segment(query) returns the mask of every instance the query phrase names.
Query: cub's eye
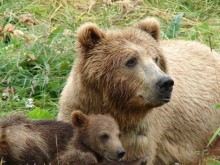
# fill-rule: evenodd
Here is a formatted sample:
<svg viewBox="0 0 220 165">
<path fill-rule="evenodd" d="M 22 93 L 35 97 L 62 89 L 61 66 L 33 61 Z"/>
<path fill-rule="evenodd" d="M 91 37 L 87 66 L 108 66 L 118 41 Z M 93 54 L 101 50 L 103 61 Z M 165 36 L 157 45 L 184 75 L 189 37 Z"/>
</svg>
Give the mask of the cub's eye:
<svg viewBox="0 0 220 165">
<path fill-rule="evenodd" d="M 119 132 L 118 137 L 121 138 L 121 133 L 120 134 Z"/>
<path fill-rule="evenodd" d="M 158 63 L 159 59 L 159 57 L 157 55 L 154 59 L 155 63 Z"/>
<path fill-rule="evenodd" d="M 126 62 L 126 66 L 130 67 L 134 67 L 137 63 L 137 59 L 136 58 L 132 58 L 130 59 Z"/>
<path fill-rule="evenodd" d="M 103 140 L 108 140 L 109 139 L 109 135 L 106 133 L 102 133 L 104 134 L 100 135 L 100 139 Z"/>
</svg>

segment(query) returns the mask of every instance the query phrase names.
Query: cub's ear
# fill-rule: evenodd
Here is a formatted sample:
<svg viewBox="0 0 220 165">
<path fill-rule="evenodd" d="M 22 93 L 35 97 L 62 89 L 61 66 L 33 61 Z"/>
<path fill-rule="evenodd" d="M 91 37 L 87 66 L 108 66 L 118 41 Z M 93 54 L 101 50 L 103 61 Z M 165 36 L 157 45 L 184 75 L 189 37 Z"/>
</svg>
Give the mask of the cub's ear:
<svg viewBox="0 0 220 165">
<path fill-rule="evenodd" d="M 90 23 L 86 23 L 82 25 L 79 29 L 77 35 L 78 44 L 79 44 L 78 46 L 82 49 L 86 50 L 91 49 L 99 42 L 100 42 L 102 38 L 103 40 L 105 37 L 105 35 L 103 31 L 99 29 L 99 28 L 96 24 Z"/>
<path fill-rule="evenodd" d="M 83 113 L 80 111 L 74 111 L 72 114 L 72 122 L 73 126 L 78 127 L 76 128 L 86 127 L 87 126 L 89 121 L 88 116 Z"/>
<path fill-rule="evenodd" d="M 160 36 L 160 24 L 158 20 L 156 18 L 152 17 L 148 17 L 138 23 L 134 25 L 134 27 L 142 30 L 150 34 L 154 39 L 158 41 Z"/>
</svg>

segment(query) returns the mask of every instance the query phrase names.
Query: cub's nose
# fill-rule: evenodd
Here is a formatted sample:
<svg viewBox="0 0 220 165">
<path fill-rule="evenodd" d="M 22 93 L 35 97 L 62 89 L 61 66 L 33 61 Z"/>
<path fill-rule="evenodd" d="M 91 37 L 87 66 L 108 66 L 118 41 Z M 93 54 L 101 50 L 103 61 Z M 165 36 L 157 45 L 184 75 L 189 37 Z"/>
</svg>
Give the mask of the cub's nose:
<svg viewBox="0 0 220 165">
<path fill-rule="evenodd" d="M 164 94 L 172 92 L 173 87 L 174 83 L 174 82 L 171 77 L 167 76 L 165 77 L 160 78 L 156 84 L 157 88 L 160 93 Z"/>
<path fill-rule="evenodd" d="M 116 151 L 117 157 L 120 159 L 125 155 L 125 151 L 123 149 L 119 149 L 121 150 Z"/>
</svg>

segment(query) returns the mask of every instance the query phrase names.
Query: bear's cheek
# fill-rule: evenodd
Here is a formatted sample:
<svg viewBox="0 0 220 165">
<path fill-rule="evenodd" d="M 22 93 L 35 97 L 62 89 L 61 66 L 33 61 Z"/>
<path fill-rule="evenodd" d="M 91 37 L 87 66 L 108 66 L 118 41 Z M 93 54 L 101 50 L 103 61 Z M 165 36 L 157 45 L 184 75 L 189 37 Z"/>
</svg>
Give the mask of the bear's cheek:
<svg viewBox="0 0 220 165">
<path fill-rule="evenodd" d="M 137 91 L 137 95 L 138 95 L 146 101 L 146 103 L 152 106 L 159 106 L 165 103 L 169 102 L 169 101 L 171 97 L 173 84 L 173 80 L 158 67 L 155 63 L 151 62 L 152 63 L 145 63 L 140 67 L 139 72 L 139 77 L 141 84 Z M 137 79 L 138 79 L 137 75 L 136 78 Z"/>
</svg>

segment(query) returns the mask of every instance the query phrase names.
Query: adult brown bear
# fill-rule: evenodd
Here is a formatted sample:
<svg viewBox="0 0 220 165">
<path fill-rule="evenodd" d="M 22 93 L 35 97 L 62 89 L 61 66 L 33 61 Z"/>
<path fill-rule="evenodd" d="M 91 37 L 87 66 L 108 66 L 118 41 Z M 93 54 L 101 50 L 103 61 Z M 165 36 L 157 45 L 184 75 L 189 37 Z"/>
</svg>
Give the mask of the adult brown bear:
<svg viewBox="0 0 220 165">
<path fill-rule="evenodd" d="M 220 75 L 220 55 L 212 51 L 208 47 L 197 42 L 173 40 L 174 41 L 159 41 L 159 24 L 157 20 L 153 18 L 147 18 L 129 28 L 116 30 L 102 30 L 97 25 L 90 23 L 86 23 L 79 28 L 77 35 L 77 45 L 78 57 L 76 60 L 60 98 L 60 110 L 58 115 L 58 119 L 67 122 L 71 121 L 70 115 L 72 111 L 80 110 L 87 114 L 110 113 L 118 122 L 123 135 L 123 145 L 126 151 L 126 158 L 130 160 L 145 156 L 150 156 L 149 164 L 171 164 L 177 162 L 184 164 L 188 164 L 194 161 L 201 155 L 214 131 L 220 126 L 220 110 L 213 108 L 216 103 L 220 102 Z M 170 101 L 172 88 L 173 88 L 172 98 Z"/>
</svg>

